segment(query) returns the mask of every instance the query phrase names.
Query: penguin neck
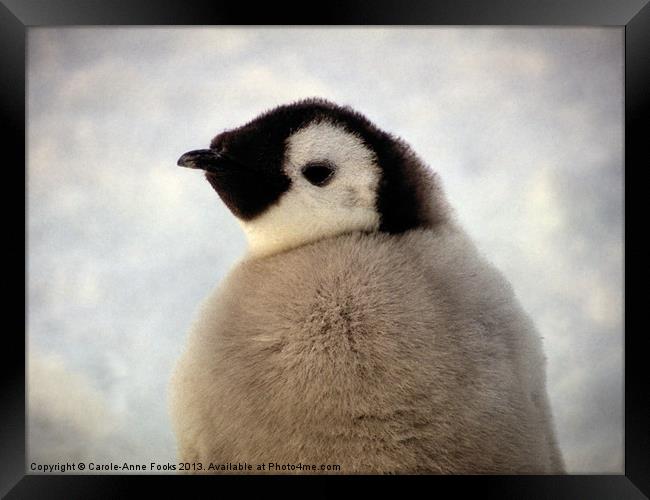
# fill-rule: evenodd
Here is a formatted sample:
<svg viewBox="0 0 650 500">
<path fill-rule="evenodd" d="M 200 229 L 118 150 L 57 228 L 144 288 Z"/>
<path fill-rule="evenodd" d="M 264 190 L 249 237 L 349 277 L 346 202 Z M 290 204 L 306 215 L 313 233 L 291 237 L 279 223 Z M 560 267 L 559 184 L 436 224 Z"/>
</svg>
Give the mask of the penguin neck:
<svg viewBox="0 0 650 500">
<path fill-rule="evenodd" d="M 309 240 L 295 236 L 263 234 L 255 231 L 245 231 L 248 242 L 248 248 L 247 257 L 252 258 L 257 258 L 269 256 L 288 251 L 319 240 L 315 238 Z"/>
<path fill-rule="evenodd" d="M 354 217 L 349 216 L 345 219 L 339 219 L 334 223 L 312 218 L 306 213 L 304 219 L 300 217 L 290 220 L 284 219 L 280 221 L 266 221 L 262 223 L 240 222 L 248 241 L 248 256 L 254 258 L 267 256 L 283 252 L 324 239 L 359 231 L 365 232 L 378 230 L 379 220 L 375 213 L 366 213 L 360 212 Z"/>
<path fill-rule="evenodd" d="M 335 237 L 340 235 L 358 231 L 371 231 L 376 228 L 365 228 L 351 227 L 346 230 L 342 228 L 319 228 L 322 230 L 309 234 L 284 232 L 267 233 L 263 231 L 256 231 L 248 226 L 245 230 L 248 242 L 248 258 L 257 258 L 269 256 L 287 251 L 325 239 Z"/>
</svg>

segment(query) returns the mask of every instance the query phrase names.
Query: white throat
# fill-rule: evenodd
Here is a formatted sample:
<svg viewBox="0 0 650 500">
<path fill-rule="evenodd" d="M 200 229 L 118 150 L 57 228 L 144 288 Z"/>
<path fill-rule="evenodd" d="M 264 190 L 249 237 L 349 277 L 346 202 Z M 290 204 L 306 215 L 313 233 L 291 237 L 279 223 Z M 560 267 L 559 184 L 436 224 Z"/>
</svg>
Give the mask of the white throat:
<svg viewBox="0 0 650 500">
<path fill-rule="evenodd" d="M 365 146 L 360 138 L 339 126 L 326 121 L 313 123 L 291 135 L 287 140 L 283 169 L 291 180 L 291 187 L 276 203 L 259 216 L 250 221 L 240 221 L 249 242 L 249 255 L 256 257 L 277 253 L 325 238 L 355 231 L 375 231 L 379 225 L 379 215 L 376 209 L 376 196 L 380 173 L 374 153 Z M 302 169 L 308 162 L 325 160 L 334 165 L 336 170 L 331 182 L 323 187 L 313 186 L 302 175 Z"/>
</svg>

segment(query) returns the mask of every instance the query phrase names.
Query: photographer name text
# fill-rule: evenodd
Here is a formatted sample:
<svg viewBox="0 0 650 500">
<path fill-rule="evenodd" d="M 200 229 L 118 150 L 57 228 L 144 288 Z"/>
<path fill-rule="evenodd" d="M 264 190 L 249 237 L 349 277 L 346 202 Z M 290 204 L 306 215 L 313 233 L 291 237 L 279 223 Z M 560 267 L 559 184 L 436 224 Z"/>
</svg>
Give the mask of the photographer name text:
<svg viewBox="0 0 650 500">
<path fill-rule="evenodd" d="M 147 464 L 135 464 L 126 462 L 120 463 L 70 462 L 51 464 L 40 464 L 33 461 L 30 465 L 30 470 L 34 472 L 49 473 L 80 472 L 124 472 L 137 471 L 160 472 L 186 471 L 193 472 L 229 472 L 236 473 L 252 471 L 285 472 L 298 471 L 302 472 L 319 471 L 341 471 L 340 465 L 334 464 L 326 464 L 280 463 L 272 462 L 253 464 L 245 462 L 227 463 L 214 463 L 204 464 L 199 462 L 161 463 L 151 462 Z"/>
</svg>

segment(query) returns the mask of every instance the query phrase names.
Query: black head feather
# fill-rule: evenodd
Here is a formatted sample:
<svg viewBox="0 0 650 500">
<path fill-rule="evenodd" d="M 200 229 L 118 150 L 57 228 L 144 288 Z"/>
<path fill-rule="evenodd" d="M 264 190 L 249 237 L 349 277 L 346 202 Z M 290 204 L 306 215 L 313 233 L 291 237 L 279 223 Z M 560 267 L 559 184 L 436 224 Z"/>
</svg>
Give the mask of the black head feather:
<svg viewBox="0 0 650 500">
<path fill-rule="evenodd" d="M 251 219 L 262 213 L 280 199 L 283 193 L 289 189 L 291 182 L 282 170 L 286 141 L 293 133 L 314 122 L 328 121 L 345 129 L 359 137 L 368 148 L 375 153 L 381 173 L 377 203 L 377 210 L 380 215 L 380 231 L 396 233 L 419 227 L 433 227 L 446 219 L 446 205 L 435 175 L 426 167 L 405 142 L 379 129 L 364 116 L 348 107 L 343 107 L 322 99 L 312 98 L 277 107 L 265 112 L 243 126 L 219 134 L 212 141 L 210 147 L 224 159 L 233 163 L 232 168 L 224 169 L 223 173 L 211 171 L 206 173 L 207 178 L 229 208 L 240 218 Z M 238 175 L 230 175 L 231 171 L 237 171 Z"/>
</svg>

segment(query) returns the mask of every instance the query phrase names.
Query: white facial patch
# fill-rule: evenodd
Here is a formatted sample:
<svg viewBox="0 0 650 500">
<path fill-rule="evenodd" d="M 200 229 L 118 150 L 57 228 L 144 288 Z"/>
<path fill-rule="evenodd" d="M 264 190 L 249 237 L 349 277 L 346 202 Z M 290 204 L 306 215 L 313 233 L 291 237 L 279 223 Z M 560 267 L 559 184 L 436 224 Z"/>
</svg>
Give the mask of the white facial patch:
<svg viewBox="0 0 650 500">
<path fill-rule="evenodd" d="M 374 153 L 364 145 L 361 139 L 343 128 L 326 121 L 311 124 L 297 131 L 287 139 L 283 169 L 292 181 L 290 189 L 282 195 L 279 201 L 253 220 L 241 222 L 249 241 L 251 254 L 256 256 L 267 255 L 315 241 L 323 238 L 354 231 L 375 230 L 379 225 L 379 217 L 375 204 L 380 173 Z M 326 162 L 336 168 L 330 181 L 321 188 L 312 184 L 302 175 L 302 168 L 311 162 Z"/>
</svg>

